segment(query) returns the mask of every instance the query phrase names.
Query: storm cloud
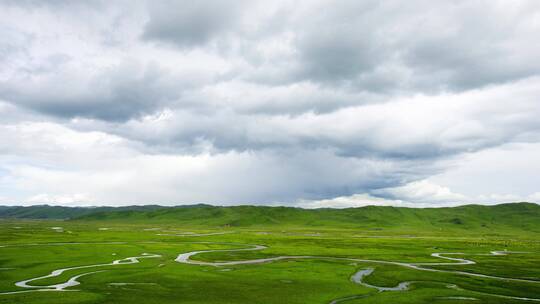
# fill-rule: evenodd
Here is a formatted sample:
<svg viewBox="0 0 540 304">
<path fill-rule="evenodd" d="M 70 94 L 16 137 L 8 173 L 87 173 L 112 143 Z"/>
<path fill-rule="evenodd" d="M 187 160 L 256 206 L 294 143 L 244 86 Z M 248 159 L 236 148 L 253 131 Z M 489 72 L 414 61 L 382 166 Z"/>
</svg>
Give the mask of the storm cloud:
<svg viewBox="0 0 540 304">
<path fill-rule="evenodd" d="M 477 155 L 497 155 L 498 151 L 508 151 L 505 157 L 524 155 L 530 165 L 506 172 L 538 179 L 540 159 L 523 149 L 536 150 L 540 142 L 540 75 L 539 4 L 535 1 L 328 1 L 234 1 L 168 1 L 8 1 L 0 3 L 0 203 L 122 204 L 143 203 L 180 204 L 202 202 L 218 204 L 281 204 L 314 207 L 377 204 L 433 206 L 471 202 L 490 202 L 510 200 L 537 200 L 539 190 L 524 180 L 521 187 L 498 185 L 490 192 L 485 172 L 492 170 Z M 461 166 L 478 169 L 466 176 Z M 485 192 L 473 191 L 463 178 Z"/>
</svg>

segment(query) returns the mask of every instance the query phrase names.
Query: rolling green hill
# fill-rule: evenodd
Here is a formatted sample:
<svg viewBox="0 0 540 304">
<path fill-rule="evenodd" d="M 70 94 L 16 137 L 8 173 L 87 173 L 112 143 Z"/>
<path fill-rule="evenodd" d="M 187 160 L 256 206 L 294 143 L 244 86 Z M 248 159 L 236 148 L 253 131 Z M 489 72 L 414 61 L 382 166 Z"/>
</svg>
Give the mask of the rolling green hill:
<svg viewBox="0 0 540 304">
<path fill-rule="evenodd" d="M 79 217 L 85 220 L 106 220 L 140 222 L 173 222 L 179 224 L 214 227 L 219 226 L 241 227 L 268 226 L 326 227 L 361 228 L 410 228 L 433 229 L 437 228 L 452 229 L 513 229 L 540 232 L 540 206 L 532 203 L 513 203 L 493 206 L 470 205 L 450 208 L 424 208 L 426 209 L 373 206 L 343 209 L 305 209 L 285 207 L 244 206 L 220 207 L 201 205 L 186 207 L 166 208 L 149 211 L 140 211 L 134 210 L 97 212 Z"/>
<path fill-rule="evenodd" d="M 446 208 L 413 208 L 370 206 L 358 208 L 338 209 L 306 209 L 287 207 L 243 206 L 222 207 L 206 205 L 198 205 L 171 207 L 149 206 L 82 208 L 44 206 L 0 208 L 0 217 L 7 218 L 56 219 L 68 219 L 82 221 L 105 221 L 137 223 L 168 223 L 185 226 L 218 227 L 286 227 L 343 228 L 360 228 L 374 230 L 390 230 L 412 231 L 419 230 L 426 231 L 449 230 L 475 231 L 482 230 L 487 233 L 491 231 L 540 232 L 540 205 L 529 203 L 512 203 L 490 206 L 474 205 Z"/>
<path fill-rule="evenodd" d="M 99 212 L 115 212 L 133 210 L 145 211 L 158 209 L 163 207 L 154 205 L 142 206 L 112 207 L 68 207 L 60 206 L 38 205 L 32 206 L 0 206 L 0 218 L 23 219 L 71 219 Z"/>
</svg>

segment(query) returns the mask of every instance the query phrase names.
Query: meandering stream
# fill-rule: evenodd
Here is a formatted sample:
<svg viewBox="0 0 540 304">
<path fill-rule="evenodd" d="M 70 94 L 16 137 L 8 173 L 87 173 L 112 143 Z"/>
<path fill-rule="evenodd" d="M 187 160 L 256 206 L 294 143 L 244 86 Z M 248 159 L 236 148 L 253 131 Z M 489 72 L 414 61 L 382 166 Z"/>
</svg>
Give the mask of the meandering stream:
<svg viewBox="0 0 540 304">
<path fill-rule="evenodd" d="M 227 266 L 249 264 L 257 264 L 289 259 L 308 259 L 343 260 L 368 263 L 396 265 L 426 271 L 449 273 L 507 281 L 514 281 L 540 284 L 540 281 L 502 277 L 459 271 L 435 269 L 425 267 L 429 266 L 466 265 L 476 264 L 476 262 L 468 259 L 449 257 L 445 255 L 460 255 L 465 253 L 432 253 L 431 256 L 452 261 L 452 262 L 409 263 L 377 260 L 349 258 L 316 256 L 280 256 L 268 258 L 245 260 L 222 262 L 210 262 L 193 260 L 190 258 L 200 253 L 221 252 L 252 251 L 265 249 L 268 247 L 261 245 L 246 245 L 248 248 L 232 249 L 222 249 L 195 251 L 179 254 L 175 261 L 180 263 L 220 267 L 221 266 Z M 379 292 L 392 291 L 406 291 L 414 281 L 408 282 L 400 282 L 396 287 L 384 287 L 376 286 L 365 283 L 363 279 L 373 273 L 374 268 L 360 269 L 351 277 L 351 281 L 369 288 L 375 289 Z M 473 291 L 475 293 L 503 298 L 519 300 L 540 302 L 540 299 L 534 298 L 518 297 L 503 295 L 486 293 Z M 334 304 L 355 299 L 363 298 L 372 295 L 369 294 L 365 295 L 357 295 L 334 300 L 329 304 Z M 483 255 L 495 255 L 499 256 L 518 252 L 502 251 L 493 251 L 488 254 L 480 254 Z M 447 286 L 457 289 L 462 289 L 454 285 L 451 284 Z M 230 244 L 234 246 L 240 244 Z"/>
<path fill-rule="evenodd" d="M 161 255 L 144 253 L 140 256 L 132 257 L 116 260 L 110 263 L 99 264 L 79 266 L 59 269 L 53 271 L 47 275 L 20 281 L 15 283 L 16 287 L 26 288 L 32 290 L 27 290 L 7 292 L 2 292 L 1 294 L 10 294 L 35 291 L 66 291 L 66 288 L 76 286 L 80 284 L 77 280 L 78 278 L 103 271 L 94 271 L 77 275 L 72 277 L 63 283 L 48 285 L 31 285 L 28 283 L 35 281 L 59 276 L 67 271 L 79 269 L 93 268 L 100 267 L 121 265 L 139 263 L 139 259 L 150 258 L 156 258 L 161 257 Z"/>
<path fill-rule="evenodd" d="M 198 254 L 214 252 L 230 252 L 263 250 L 269 247 L 262 245 L 255 245 L 232 243 L 202 242 L 195 242 L 201 244 L 227 245 L 234 246 L 247 246 L 243 248 L 202 250 L 180 253 L 174 261 L 181 263 L 203 266 L 215 266 L 215 267 L 266 263 L 290 259 L 313 259 L 336 260 L 399 266 L 424 271 L 439 272 L 508 281 L 513 281 L 540 284 L 540 281 L 495 276 L 461 271 L 435 269 L 428 266 L 467 265 L 476 264 L 475 261 L 462 258 L 451 257 L 447 255 L 464 255 L 464 253 L 432 253 L 430 256 L 450 261 L 451 262 L 438 262 L 412 263 L 365 259 L 321 256 L 280 256 L 265 258 L 245 260 L 213 262 L 190 259 Z M 45 285 L 32 285 L 31 282 L 59 276 L 67 271 L 81 269 L 94 268 L 139 263 L 139 259 L 161 257 L 161 255 L 144 253 L 139 256 L 131 257 L 115 260 L 109 263 L 69 267 L 55 270 L 46 275 L 16 282 L 15 286 L 27 289 L 7 292 L 0 292 L 1 295 L 40 291 L 74 291 L 67 288 L 79 285 L 78 278 L 105 271 L 101 270 L 93 271 L 76 275 L 70 278 L 65 282 L 57 284 Z M 401 282 L 393 287 L 384 287 L 372 285 L 365 282 L 365 278 L 374 272 L 375 268 L 360 269 L 351 276 L 351 281 L 362 286 L 374 289 L 379 292 L 407 291 L 415 281 Z M 471 291 L 480 294 L 510 299 L 540 302 L 540 299 L 509 296 Z M 330 304 L 333 304 L 374 295 L 370 294 L 356 295 L 333 300 Z M 13 246 L 63 245 L 74 244 L 89 244 L 87 243 L 50 243 L 48 244 L 18 244 Z M 493 251 L 488 254 L 478 254 L 482 255 L 494 255 L 499 256 L 519 252 L 499 251 Z M 112 242 L 108 244 L 125 244 L 122 242 Z M 460 289 L 455 285 L 447 285 L 445 286 Z"/>
<path fill-rule="evenodd" d="M 263 245 L 255 245 L 228 243 L 230 245 L 242 245 L 250 247 L 237 249 L 223 249 L 195 251 L 179 254 L 175 260 L 177 262 L 189 264 L 213 266 L 227 266 L 245 264 L 257 264 L 289 259 L 320 259 L 343 260 L 359 262 L 394 265 L 401 266 L 426 271 L 449 273 L 507 281 L 513 281 L 533 283 L 540 283 L 540 281 L 495 276 L 459 271 L 428 268 L 425 266 L 433 266 L 464 265 L 477 264 L 474 261 L 465 259 L 448 257 L 442 255 L 455 255 L 464 253 L 434 253 L 430 256 L 450 260 L 454 262 L 411 263 L 387 261 L 383 260 L 364 259 L 321 256 L 280 256 L 268 258 L 246 260 L 222 262 L 210 262 L 191 260 L 190 258 L 198 254 L 214 252 L 226 252 L 247 251 L 262 250 L 268 248 Z M 493 251 L 489 255 L 504 255 L 513 252 Z M 225 244 L 223 243 L 213 243 L 216 244 Z"/>
</svg>

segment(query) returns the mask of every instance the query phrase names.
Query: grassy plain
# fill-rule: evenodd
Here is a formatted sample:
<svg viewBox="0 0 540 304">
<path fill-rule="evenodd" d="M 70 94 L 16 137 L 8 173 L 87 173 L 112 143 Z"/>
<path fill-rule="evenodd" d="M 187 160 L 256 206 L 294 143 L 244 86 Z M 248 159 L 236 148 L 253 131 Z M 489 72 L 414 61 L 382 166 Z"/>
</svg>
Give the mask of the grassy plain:
<svg viewBox="0 0 540 304">
<path fill-rule="evenodd" d="M 540 298 L 540 239 L 537 231 L 503 227 L 497 230 L 487 229 L 480 224 L 465 229 L 459 224 L 427 228 L 423 225 L 408 224 L 403 227 L 388 225 L 383 228 L 370 226 L 355 228 L 344 225 L 304 225 L 295 223 L 279 225 L 205 225 L 179 221 L 157 221 L 149 223 L 136 214 L 142 220 L 100 219 L 103 215 L 83 220 L 27 220 L 13 219 L 0 221 L 0 256 L 0 292 L 24 291 L 29 289 L 15 286 L 14 282 L 46 275 L 56 269 L 86 265 L 103 264 L 128 257 L 139 256 L 143 253 L 160 254 L 159 258 L 140 259 L 140 263 L 69 270 L 59 276 L 33 281 L 31 285 L 48 285 L 66 282 L 75 275 L 96 271 L 102 271 L 78 278 L 80 285 L 67 288 L 65 292 L 45 291 L 11 294 L 0 294 L 0 303 L 146 303 L 330 303 L 335 300 L 345 303 L 525 303 L 532 302 L 509 297 Z M 178 254 L 198 250 L 246 248 L 247 244 L 266 245 L 267 249 L 255 251 L 224 251 L 204 253 L 193 256 L 192 260 L 209 261 L 225 261 L 244 260 L 282 256 L 319 256 L 320 258 L 290 259 L 260 264 L 236 265 L 218 267 L 185 264 L 174 262 Z M 396 265 L 333 259 L 326 257 L 367 259 L 410 263 L 433 262 L 453 262 L 430 256 L 435 252 L 464 254 L 450 256 L 474 260 L 477 264 L 430 266 L 425 268 L 469 272 L 538 282 L 525 282 L 470 276 L 457 273 L 420 270 Z M 391 287 L 405 281 L 412 281 L 408 291 L 380 291 L 352 282 L 350 278 L 358 269 L 374 268 L 374 272 L 364 279 L 367 284 Z M 505 250 L 519 252 L 506 255 L 484 255 L 491 252 Z M 194 236 L 188 233 L 202 234 L 219 233 L 223 234 Z"/>
</svg>

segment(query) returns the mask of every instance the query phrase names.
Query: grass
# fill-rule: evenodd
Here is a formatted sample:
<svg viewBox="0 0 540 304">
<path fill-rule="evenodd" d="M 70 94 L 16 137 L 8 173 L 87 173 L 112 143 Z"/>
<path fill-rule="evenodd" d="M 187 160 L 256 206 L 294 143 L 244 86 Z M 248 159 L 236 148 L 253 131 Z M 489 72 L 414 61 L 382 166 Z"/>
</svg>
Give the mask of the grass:
<svg viewBox="0 0 540 304">
<path fill-rule="evenodd" d="M 68 271 L 60 276 L 31 282 L 40 285 L 63 283 L 74 275 L 97 270 L 105 271 L 79 278 L 81 285 L 69 288 L 78 292 L 35 292 L 0 296 L 0 303 L 210 303 L 329 303 L 335 299 L 359 296 L 344 303 L 525 303 L 520 300 L 498 297 L 493 295 L 540 298 L 540 239 L 538 231 L 537 208 L 526 203 L 513 206 L 480 207 L 474 206 L 440 209 L 372 208 L 351 209 L 347 212 L 331 210 L 306 211 L 302 209 L 242 207 L 233 208 L 199 207 L 147 210 L 129 210 L 87 214 L 76 220 L 37 220 L 3 219 L 0 224 L 0 253 L 0 292 L 25 290 L 14 285 L 17 281 L 45 275 L 58 268 L 105 263 L 146 252 L 160 254 L 161 258 L 143 259 L 140 263 Z M 432 266 L 438 269 L 465 271 L 498 276 L 535 280 L 539 283 L 513 282 L 448 273 L 429 272 L 400 266 L 325 259 L 284 260 L 273 263 L 216 267 L 181 264 L 173 261 L 179 253 L 197 250 L 243 248 L 243 244 L 261 244 L 269 247 L 261 251 L 214 252 L 195 255 L 194 259 L 206 261 L 242 260 L 285 255 L 304 255 L 409 262 L 442 262 L 429 254 L 436 252 L 462 252 L 464 257 L 478 262 L 472 265 Z M 371 267 L 376 269 L 365 281 L 375 286 L 394 286 L 403 281 L 414 281 L 410 290 L 399 292 L 381 292 L 353 283 L 349 278 L 356 270 Z M 203 233 L 216 232 L 231 232 L 227 234 L 204 236 L 173 236 L 185 232 Z M 496 250 L 522 251 L 527 252 L 498 256 L 481 255 Z M 113 285 L 122 282 L 152 284 Z M 460 289 L 448 288 L 450 284 L 456 284 Z M 63 227 L 62 233 L 50 227 Z M 489 230 L 483 224 L 493 226 Z"/>
</svg>

